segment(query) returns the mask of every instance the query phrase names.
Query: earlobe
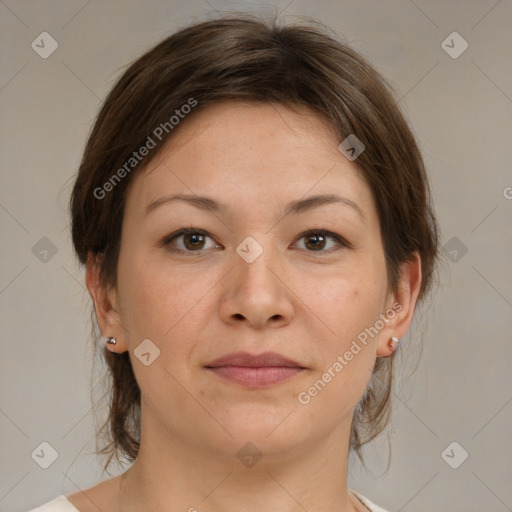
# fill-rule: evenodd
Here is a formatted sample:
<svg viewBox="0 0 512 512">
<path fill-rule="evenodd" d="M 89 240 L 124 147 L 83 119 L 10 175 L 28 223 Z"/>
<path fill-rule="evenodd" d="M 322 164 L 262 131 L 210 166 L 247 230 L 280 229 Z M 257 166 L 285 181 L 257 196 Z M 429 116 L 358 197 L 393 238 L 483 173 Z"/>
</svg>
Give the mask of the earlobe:
<svg viewBox="0 0 512 512">
<path fill-rule="evenodd" d="M 401 267 L 401 273 L 397 287 L 390 295 L 391 304 L 388 304 L 388 311 L 394 311 L 393 317 L 389 319 L 379 338 L 377 349 L 377 357 L 389 357 L 393 355 L 401 338 L 405 335 L 412 321 L 421 285 L 422 278 L 421 267 L 421 260 L 419 254 L 415 253 L 413 261 L 403 263 Z"/>
<path fill-rule="evenodd" d="M 93 301 L 97 320 L 101 331 L 105 339 L 108 350 L 115 352 L 123 352 L 127 350 L 126 343 L 123 334 L 124 330 L 122 326 L 121 318 L 118 309 L 115 290 L 110 289 L 102 280 L 100 275 L 101 263 L 99 255 L 89 252 L 86 264 L 86 274 L 85 279 L 87 288 Z M 114 344 L 112 340 L 116 340 Z M 110 343 L 106 340 L 111 340 Z"/>
</svg>

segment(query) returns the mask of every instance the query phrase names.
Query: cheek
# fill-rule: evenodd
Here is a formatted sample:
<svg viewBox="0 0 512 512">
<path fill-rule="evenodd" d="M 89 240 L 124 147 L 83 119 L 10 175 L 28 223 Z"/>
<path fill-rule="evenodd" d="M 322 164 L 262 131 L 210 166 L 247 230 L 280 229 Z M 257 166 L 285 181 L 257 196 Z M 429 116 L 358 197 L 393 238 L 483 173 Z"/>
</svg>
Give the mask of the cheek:
<svg viewBox="0 0 512 512">
<path fill-rule="evenodd" d="M 187 382 L 189 378 L 187 361 L 191 359 L 195 344 L 212 312 L 205 309 L 210 306 L 205 295 L 219 280 L 217 276 L 200 275 L 191 271 L 176 270 L 176 266 L 149 263 L 149 258 L 141 258 L 134 254 L 119 261 L 119 282 L 120 294 L 123 298 L 123 324 L 126 330 L 129 349 L 132 355 L 132 365 L 138 383 L 147 403 L 156 410 L 163 404 L 172 405 L 172 409 L 186 410 L 190 405 L 190 398 L 179 383 Z M 160 351 L 157 359 L 149 366 L 145 366 L 137 360 L 136 350 L 141 341 L 149 338 Z"/>
<path fill-rule="evenodd" d="M 378 274 L 370 272 L 363 272 L 359 273 L 353 272 L 351 276 L 329 280 L 328 285 L 318 290 L 312 305 L 314 310 L 329 329 L 334 344 L 342 348 L 344 344 L 354 338 L 365 329 L 375 324 L 381 313 L 385 303 L 386 283 Z"/>
<path fill-rule="evenodd" d="M 319 390 L 325 383 L 325 388 L 321 392 L 326 402 L 344 404 L 348 407 L 355 406 L 365 389 L 371 376 L 376 356 L 376 346 L 379 335 L 373 330 L 383 310 L 386 288 L 386 280 L 380 277 L 381 273 L 368 273 L 354 274 L 349 278 L 334 280 L 316 296 L 314 310 L 328 329 L 324 329 L 328 334 L 317 347 L 322 364 L 316 377 L 322 381 L 316 386 Z"/>
<path fill-rule="evenodd" d="M 133 256 L 119 260 L 119 274 L 120 294 L 123 298 L 123 322 L 129 334 L 131 347 L 143 338 L 149 338 L 162 348 L 169 344 L 173 338 L 177 336 L 186 341 L 186 333 L 199 330 L 207 315 L 205 309 L 208 305 L 206 294 L 220 279 L 215 273 L 201 273 L 200 277 L 192 264 L 187 268 L 155 261 L 133 254 Z"/>
</svg>

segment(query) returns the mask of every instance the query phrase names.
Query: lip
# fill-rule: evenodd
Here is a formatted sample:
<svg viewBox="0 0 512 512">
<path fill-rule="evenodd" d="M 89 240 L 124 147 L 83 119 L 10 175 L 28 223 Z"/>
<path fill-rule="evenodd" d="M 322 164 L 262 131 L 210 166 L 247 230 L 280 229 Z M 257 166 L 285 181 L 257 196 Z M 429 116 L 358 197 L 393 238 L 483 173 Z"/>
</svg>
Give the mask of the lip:
<svg viewBox="0 0 512 512">
<path fill-rule="evenodd" d="M 302 368 L 296 367 L 259 367 L 221 366 L 223 367 L 207 368 L 212 372 L 224 379 L 241 385 L 250 388 L 260 388 L 269 387 L 275 385 L 289 379 L 297 374 L 306 371 Z"/>
<path fill-rule="evenodd" d="M 303 368 L 299 363 L 274 352 L 266 352 L 261 354 L 255 355 L 245 352 L 238 352 L 223 356 L 206 365 L 206 366 L 211 368 L 228 366 L 251 367 L 255 368 L 268 367 L 290 367 Z"/>
<path fill-rule="evenodd" d="M 268 387 L 284 381 L 307 369 L 295 361 L 273 352 L 268 352 L 257 355 L 253 355 L 245 352 L 239 352 L 224 356 L 208 364 L 205 368 L 211 371 L 222 378 L 246 387 L 255 388 Z"/>
</svg>

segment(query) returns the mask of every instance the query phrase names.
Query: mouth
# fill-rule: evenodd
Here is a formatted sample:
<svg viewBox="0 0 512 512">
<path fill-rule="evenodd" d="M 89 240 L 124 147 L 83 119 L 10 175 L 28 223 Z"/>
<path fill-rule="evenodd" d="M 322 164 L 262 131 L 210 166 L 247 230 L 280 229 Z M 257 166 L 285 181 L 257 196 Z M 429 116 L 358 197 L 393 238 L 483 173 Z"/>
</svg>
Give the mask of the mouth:
<svg viewBox="0 0 512 512">
<path fill-rule="evenodd" d="M 297 362 L 275 353 L 269 352 L 257 355 L 253 355 L 239 352 L 222 357 L 206 365 L 205 368 L 223 379 L 251 388 L 259 388 L 272 386 L 287 380 L 296 375 L 303 372 L 307 369 Z"/>
</svg>

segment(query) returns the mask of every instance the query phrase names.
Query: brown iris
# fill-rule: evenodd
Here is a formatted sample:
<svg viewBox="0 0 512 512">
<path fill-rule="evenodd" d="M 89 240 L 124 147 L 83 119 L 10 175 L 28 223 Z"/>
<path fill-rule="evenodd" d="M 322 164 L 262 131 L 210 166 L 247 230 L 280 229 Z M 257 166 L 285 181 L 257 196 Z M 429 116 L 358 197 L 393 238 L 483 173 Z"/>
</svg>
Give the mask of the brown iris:
<svg viewBox="0 0 512 512">
<path fill-rule="evenodd" d="M 306 244 L 305 242 L 306 247 L 311 248 L 314 250 L 316 250 L 324 248 L 325 244 L 325 236 L 320 234 L 313 234 L 315 235 L 310 235 L 306 237 Z M 310 245 L 310 240 L 315 240 L 317 241 Z"/>
<path fill-rule="evenodd" d="M 185 247 L 190 250 L 197 249 L 202 249 L 204 242 L 204 235 L 197 233 L 188 233 L 183 235 L 183 239 Z"/>
</svg>

